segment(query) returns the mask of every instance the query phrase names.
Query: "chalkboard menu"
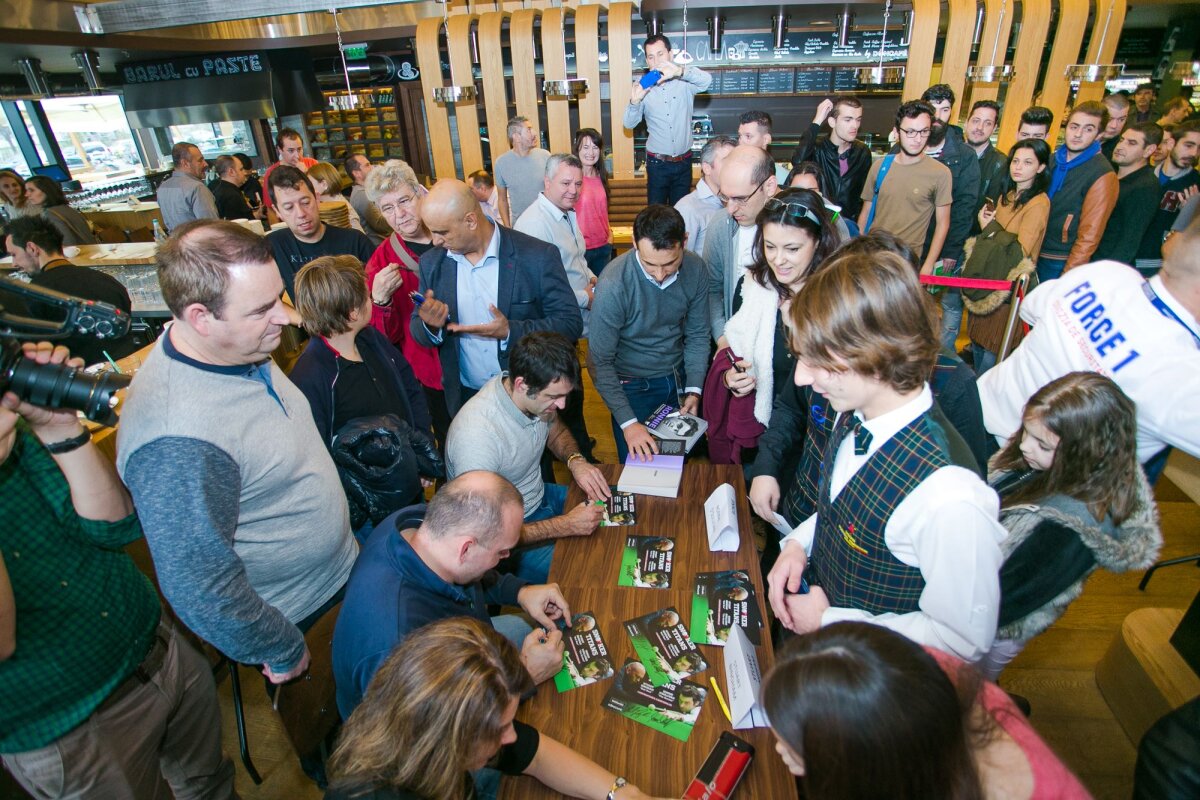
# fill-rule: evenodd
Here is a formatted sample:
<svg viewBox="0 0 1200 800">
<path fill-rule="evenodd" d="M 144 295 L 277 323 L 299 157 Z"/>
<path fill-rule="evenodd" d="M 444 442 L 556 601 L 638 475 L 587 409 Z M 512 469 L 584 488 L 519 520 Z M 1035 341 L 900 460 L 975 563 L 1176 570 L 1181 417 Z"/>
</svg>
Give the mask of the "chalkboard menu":
<svg viewBox="0 0 1200 800">
<path fill-rule="evenodd" d="M 758 79 L 758 93 L 763 94 L 790 94 L 796 92 L 796 70 L 792 68 L 771 68 L 759 70 Z"/>
<path fill-rule="evenodd" d="M 857 76 L 857 68 L 844 68 L 840 69 L 833 69 L 833 92 L 849 92 L 854 91 L 860 88 L 860 83 Z"/>
<path fill-rule="evenodd" d="M 721 79 L 721 94 L 752 94 L 758 92 L 758 70 L 752 69 L 728 69 L 720 71 Z"/>
<path fill-rule="evenodd" d="M 708 36 L 692 34 L 684 41 L 681 31 L 665 31 L 675 48 L 686 49 L 692 58 L 690 65 L 705 69 L 715 66 L 745 67 L 756 66 L 768 68 L 792 65 L 878 63 L 882 33 L 878 30 L 850 31 L 846 46 L 838 46 L 836 31 L 791 31 L 785 36 L 784 47 L 775 49 L 771 31 L 765 30 L 760 32 L 727 31 L 722 40 L 722 50 L 716 53 L 709 52 Z M 898 27 L 888 30 L 884 54 L 884 63 L 905 62 L 908 56 L 908 45 L 902 45 L 903 33 Z M 644 65 L 640 38 L 636 38 L 631 54 L 633 65 L 639 69 Z M 574 54 L 568 52 L 568 72 L 573 64 Z"/>
<path fill-rule="evenodd" d="M 834 69 L 799 69 L 796 75 L 796 93 L 828 93 L 830 90 Z"/>
</svg>

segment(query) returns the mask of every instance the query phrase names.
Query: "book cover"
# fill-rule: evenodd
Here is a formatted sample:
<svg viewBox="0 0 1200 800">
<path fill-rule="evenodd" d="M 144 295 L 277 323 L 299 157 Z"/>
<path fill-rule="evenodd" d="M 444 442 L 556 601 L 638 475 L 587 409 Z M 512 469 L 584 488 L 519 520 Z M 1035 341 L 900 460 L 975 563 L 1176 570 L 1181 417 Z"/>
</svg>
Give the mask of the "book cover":
<svg viewBox="0 0 1200 800">
<path fill-rule="evenodd" d="M 705 688 L 691 681 L 657 686 L 649 681 L 644 665 L 630 658 L 617 673 L 616 679 L 602 702 L 603 707 L 645 726 L 684 742 L 688 740 L 707 695 Z"/>
<path fill-rule="evenodd" d="M 605 509 L 600 523 L 600 527 L 615 526 L 631 526 L 636 525 L 636 506 L 635 497 L 632 493 L 619 491 L 618 486 L 610 486 L 611 497 L 604 501 Z"/>
<path fill-rule="evenodd" d="M 690 676 L 706 670 L 708 666 L 695 644 L 691 639 L 679 613 L 673 606 L 625 622 L 624 626 L 634 649 L 647 672 L 647 679 L 657 687 L 672 681 L 676 683 Z"/>
<path fill-rule="evenodd" d="M 627 458 L 618 482 L 618 491 L 672 498 L 677 497 L 682 477 L 684 458 L 680 456 L 657 455 L 646 461 L 640 461 L 637 455 L 630 454 Z"/>
<path fill-rule="evenodd" d="M 674 440 L 684 442 L 684 452 L 689 452 L 708 427 L 707 421 L 694 415 L 680 413 L 678 407 L 663 403 L 642 422 L 652 434 L 661 440 Z"/>
<path fill-rule="evenodd" d="M 674 540 L 663 537 L 627 536 L 618 577 L 618 586 L 665 589 L 670 587 L 673 562 Z"/>
<path fill-rule="evenodd" d="M 554 676 L 554 683 L 560 693 L 610 678 L 614 675 L 613 665 L 594 616 L 590 611 L 573 615 L 570 628 L 564 631 L 563 669 Z"/>
<path fill-rule="evenodd" d="M 741 570 L 723 571 L 697 574 L 694 586 L 690 630 L 691 639 L 698 644 L 725 646 L 733 626 L 741 627 L 754 645 L 760 644 L 762 623 L 757 602 L 755 589 L 747 571 Z"/>
</svg>

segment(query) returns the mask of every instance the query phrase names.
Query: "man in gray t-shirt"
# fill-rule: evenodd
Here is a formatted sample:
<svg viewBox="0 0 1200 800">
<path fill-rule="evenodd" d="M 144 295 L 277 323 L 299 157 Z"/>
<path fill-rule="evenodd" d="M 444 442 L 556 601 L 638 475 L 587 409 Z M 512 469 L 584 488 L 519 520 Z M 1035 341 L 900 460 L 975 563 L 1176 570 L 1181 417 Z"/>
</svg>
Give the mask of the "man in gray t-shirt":
<svg viewBox="0 0 1200 800">
<path fill-rule="evenodd" d="M 546 162 L 550 155 L 548 151 L 537 147 L 538 135 L 529 120 L 521 115 L 509 120 L 507 132 L 512 149 L 495 160 L 494 171 L 500 221 L 505 227 L 512 227 L 523 211 L 535 200 L 542 189 Z"/>
</svg>

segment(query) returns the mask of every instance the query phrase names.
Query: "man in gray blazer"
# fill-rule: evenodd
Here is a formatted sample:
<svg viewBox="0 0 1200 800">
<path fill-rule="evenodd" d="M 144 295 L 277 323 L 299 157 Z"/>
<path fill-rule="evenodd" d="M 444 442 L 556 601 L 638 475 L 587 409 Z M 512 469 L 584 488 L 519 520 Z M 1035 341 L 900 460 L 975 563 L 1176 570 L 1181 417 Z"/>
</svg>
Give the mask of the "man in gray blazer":
<svg viewBox="0 0 1200 800">
<path fill-rule="evenodd" d="M 494 223 L 486 217 L 468 185 L 458 180 L 439 180 L 422 202 L 421 215 L 435 246 L 419 259 L 419 291 L 424 299 L 415 307 L 409 327 L 417 343 L 439 348 L 447 407 L 451 416 L 490 379 L 508 366 L 508 346 L 534 330 L 553 330 L 573 341 L 582 335 L 582 318 L 556 247 Z"/>
<path fill-rule="evenodd" d="M 766 151 L 750 145 L 742 145 L 733 149 L 723 163 L 719 177 L 720 197 L 725 209 L 710 220 L 705 239 L 703 257 L 709 269 L 708 307 L 711 336 L 722 347 L 725 323 L 732 314 L 732 301 L 738 280 L 753 261 L 752 246 L 757 231 L 756 218 L 768 199 L 778 192 L 774 162 Z"/>
</svg>

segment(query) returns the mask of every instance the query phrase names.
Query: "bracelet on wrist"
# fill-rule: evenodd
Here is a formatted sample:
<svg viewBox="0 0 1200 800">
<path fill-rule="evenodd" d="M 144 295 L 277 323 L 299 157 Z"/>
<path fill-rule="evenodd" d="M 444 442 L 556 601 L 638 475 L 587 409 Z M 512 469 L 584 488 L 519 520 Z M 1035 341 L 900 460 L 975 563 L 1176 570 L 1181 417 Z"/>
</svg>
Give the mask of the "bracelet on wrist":
<svg viewBox="0 0 1200 800">
<path fill-rule="evenodd" d="M 573 461 L 577 459 L 584 460 L 586 458 L 579 452 L 574 452 L 565 459 L 565 463 L 568 468 L 570 468 Z"/>
<path fill-rule="evenodd" d="M 44 444 L 47 451 L 53 455 L 59 455 L 71 452 L 80 448 L 87 444 L 91 439 L 92 435 L 90 429 L 84 428 L 81 434 L 71 438 L 51 443 Z"/>
</svg>

